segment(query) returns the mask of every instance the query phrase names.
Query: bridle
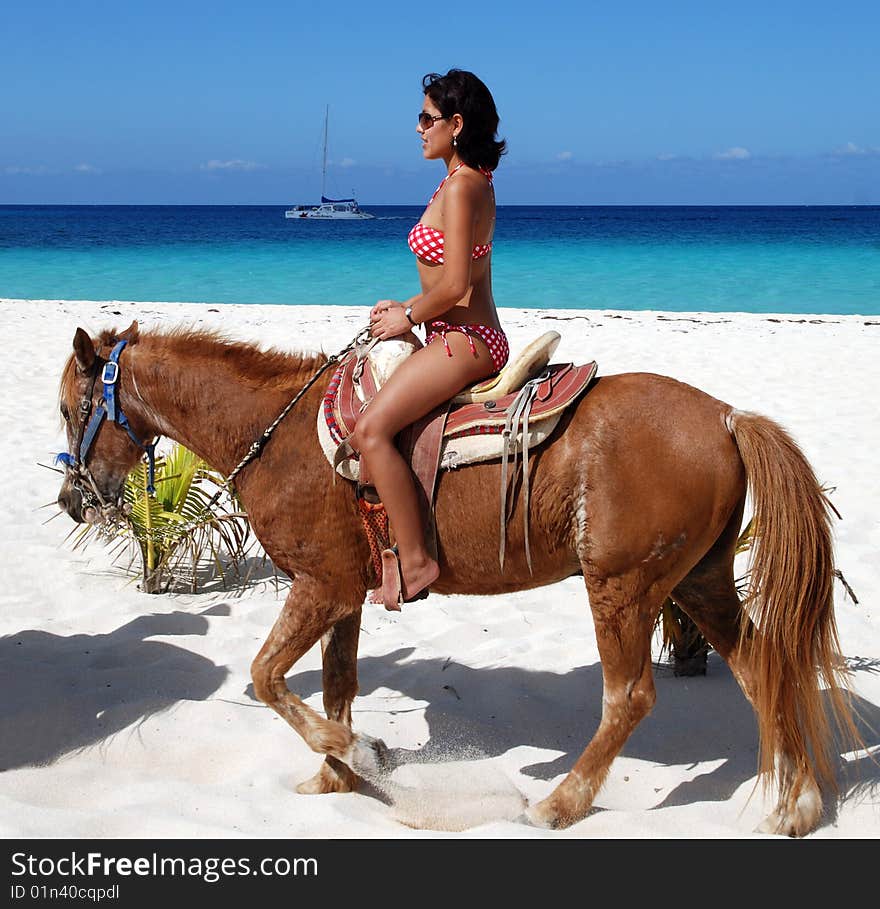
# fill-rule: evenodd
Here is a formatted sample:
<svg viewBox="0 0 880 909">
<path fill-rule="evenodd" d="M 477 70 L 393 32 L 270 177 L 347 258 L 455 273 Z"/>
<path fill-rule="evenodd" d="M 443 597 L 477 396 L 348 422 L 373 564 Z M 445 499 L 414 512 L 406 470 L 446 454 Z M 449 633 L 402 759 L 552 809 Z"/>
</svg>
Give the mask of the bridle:
<svg viewBox="0 0 880 909">
<path fill-rule="evenodd" d="M 79 424 L 72 454 L 65 452 L 56 456 L 55 461 L 64 465 L 70 484 L 81 494 L 83 507 L 96 506 L 106 509 L 111 503 L 107 503 L 100 491 L 86 463 L 87 457 L 101 427 L 106 419 L 124 429 L 133 442 L 148 456 L 148 480 L 147 491 L 151 496 L 155 491 L 155 448 L 157 439 L 145 443 L 134 434 L 117 398 L 116 392 L 120 371 L 118 359 L 128 341 L 119 339 L 101 368 L 99 359 L 96 355 L 86 393 L 79 403 Z M 99 376 L 103 386 L 101 399 L 95 408 L 93 403 L 94 389 Z"/>
</svg>

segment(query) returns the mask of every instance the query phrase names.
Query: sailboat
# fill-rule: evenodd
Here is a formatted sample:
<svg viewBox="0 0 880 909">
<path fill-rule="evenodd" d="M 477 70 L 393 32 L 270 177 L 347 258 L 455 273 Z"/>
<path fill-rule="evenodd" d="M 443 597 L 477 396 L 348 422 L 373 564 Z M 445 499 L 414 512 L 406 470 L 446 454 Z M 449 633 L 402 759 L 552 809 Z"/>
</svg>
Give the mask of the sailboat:
<svg viewBox="0 0 880 909">
<path fill-rule="evenodd" d="M 340 220 L 363 219 L 372 219 L 374 215 L 361 210 L 355 198 L 341 199 L 330 199 L 325 196 L 329 113 L 329 104 L 325 111 L 323 150 L 322 183 L 321 204 L 317 206 L 301 205 L 295 205 L 285 211 L 285 219 L 336 219 Z"/>
</svg>

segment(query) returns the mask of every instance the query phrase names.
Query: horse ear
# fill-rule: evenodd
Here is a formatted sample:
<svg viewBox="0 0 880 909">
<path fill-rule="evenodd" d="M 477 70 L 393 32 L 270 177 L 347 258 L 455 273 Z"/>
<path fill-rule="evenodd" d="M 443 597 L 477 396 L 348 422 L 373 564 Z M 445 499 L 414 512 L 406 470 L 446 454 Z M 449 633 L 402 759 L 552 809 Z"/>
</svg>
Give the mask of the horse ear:
<svg viewBox="0 0 880 909">
<path fill-rule="evenodd" d="M 125 340 L 130 344 L 136 343 L 139 337 L 139 328 L 138 323 L 135 319 L 128 328 L 116 336 L 118 340 Z"/>
<path fill-rule="evenodd" d="M 81 328 L 77 328 L 73 341 L 73 347 L 78 370 L 82 373 L 88 372 L 92 369 L 95 359 L 96 354 L 93 342 L 88 334 Z"/>
</svg>

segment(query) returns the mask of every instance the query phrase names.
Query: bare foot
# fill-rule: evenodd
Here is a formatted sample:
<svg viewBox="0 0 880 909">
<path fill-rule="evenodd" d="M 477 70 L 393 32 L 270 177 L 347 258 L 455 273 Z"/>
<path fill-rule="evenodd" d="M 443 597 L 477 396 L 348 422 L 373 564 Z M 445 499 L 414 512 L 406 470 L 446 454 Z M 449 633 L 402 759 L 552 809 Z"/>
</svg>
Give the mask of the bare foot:
<svg viewBox="0 0 880 909">
<path fill-rule="evenodd" d="M 403 579 L 403 597 L 405 602 L 414 599 L 421 591 L 425 590 L 439 577 L 440 569 L 437 562 L 430 558 L 420 565 L 412 567 L 409 571 L 404 570 L 401 564 L 401 572 Z"/>
<path fill-rule="evenodd" d="M 370 594 L 370 601 L 374 603 L 384 603 L 386 609 L 392 611 L 400 611 L 400 604 L 426 598 L 429 586 L 436 580 L 440 573 L 439 565 L 436 561 L 426 556 L 414 565 L 410 562 L 409 571 L 404 571 L 396 548 L 383 550 L 382 557 L 383 562 L 382 587 Z"/>
</svg>

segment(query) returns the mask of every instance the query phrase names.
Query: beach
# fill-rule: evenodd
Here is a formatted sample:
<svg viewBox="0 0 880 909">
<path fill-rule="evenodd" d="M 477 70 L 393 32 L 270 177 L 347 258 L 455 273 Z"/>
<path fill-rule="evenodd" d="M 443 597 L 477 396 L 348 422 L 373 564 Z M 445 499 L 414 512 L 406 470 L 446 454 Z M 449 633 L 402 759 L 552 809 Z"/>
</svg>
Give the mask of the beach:
<svg viewBox="0 0 880 909">
<path fill-rule="evenodd" d="M 656 666 L 657 705 L 624 745 L 588 817 L 564 830 L 542 830 L 520 821 L 522 806 L 543 799 L 566 774 L 596 729 L 602 709 L 602 678 L 592 621 L 581 578 L 501 597 L 433 595 L 396 613 L 365 605 L 359 649 L 360 692 L 353 705 L 353 727 L 417 756 L 398 772 L 387 792 L 300 796 L 294 787 L 317 772 L 321 760 L 285 722 L 254 698 L 249 669 L 282 604 L 289 582 L 266 569 L 238 588 L 148 596 L 100 544 L 75 550 L 66 539 L 74 525 L 66 515 L 53 518 L 61 476 L 44 468 L 67 446 L 57 406 L 58 383 L 76 329 L 194 326 L 283 350 L 338 352 L 367 322 L 367 307 L 0 299 L 8 363 L 2 380 L 0 507 L 6 573 L 0 597 L 0 683 L 4 689 L 0 749 L 0 837 L 13 838 L 676 839 L 749 839 L 773 805 L 756 786 L 757 732 L 751 709 L 722 659 L 711 652 L 706 677 L 676 678 L 665 660 Z M 553 361 L 597 362 L 600 375 L 632 371 L 658 372 L 686 382 L 736 407 L 769 415 L 793 434 L 841 517 L 834 520 L 836 563 L 853 594 L 836 581 L 835 606 L 841 645 L 868 749 L 880 749 L 880 486 L 877 467 L 880 316 L 504 308 L 499 311 L 514 353 L 548 330 L 562 334 Z M 841 762 L 842 799 L 809 837 L 816 840 L 880 838 L 879 767 L 863 754 L 847 754 Z M 288 673 L 288 685 L 321 712 L 321 650 L 316 646 Z"/>
</svg>

